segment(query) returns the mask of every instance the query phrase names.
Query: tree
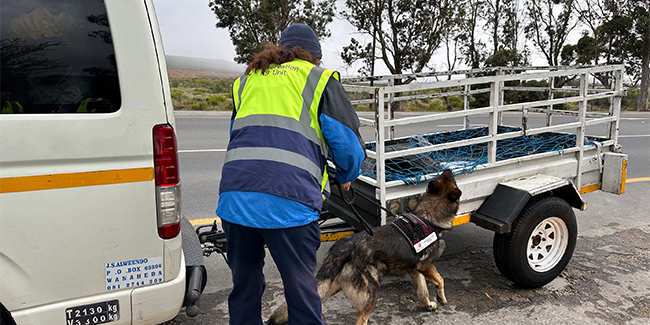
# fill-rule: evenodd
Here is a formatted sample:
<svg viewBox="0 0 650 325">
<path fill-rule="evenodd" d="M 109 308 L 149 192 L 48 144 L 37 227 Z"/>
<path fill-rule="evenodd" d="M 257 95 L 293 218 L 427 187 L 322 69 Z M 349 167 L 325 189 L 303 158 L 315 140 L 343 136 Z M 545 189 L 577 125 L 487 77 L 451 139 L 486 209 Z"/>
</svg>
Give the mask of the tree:
<svg viewBox="0 0 650 325">
<path fill-rule="evenodd" d="M 574 8 L 579 17 L 580 21 L 586 26 L 587 26 L 593 35 L 597 35 L 597 28 L 609 20 L 614 16 L 621 15 L 619 4 L 622 0 L 582 0 L 574 2 Z"/>
<path fill-rule="evenodd" d="M 568 44 L 563 47 L 561 58 L 561 63 L 568 66 L 577 64 L 580 65 L 587 65 L 598 64 L 601 48 L 600 41 L 586 32 L 583 32 L 582 37 L 578 40 L 576 44 Z"/>
<path fill-rule="evenodd" d="M 587 31 L 583 31 L 582 36 L 576 44 L 569 44 L 564 46 L 561 55 L 561 61 L 563 65 L 597 65 L 602 63 L 607 64 L 615 64 L 623 62 L 611 55 L 612 49 L 611 49 L 613 38 L 610 31 L 617 29 L 612 27 L 617 23 L 610 23 L 617 17 L 625 17 L 623 7 L 620 2 L 629 0 L 583 0 L 574 2 L 574 7 L 582 24 L 588 28 L 591 34 Z M 612 73 L 599 73 L 594 75 L 604 87 L 610 88 L 612 81 Z"/>
<path fill-rule="evenodd" d="M 519 41 L 519 37 L 523 30 L 523 18 L 520 13 L 520 0 L 487 0 L 485 8 L 485 17 L 488 23 L 485 28 L 491 33 L 493 46 L 492 53 L 486 60 L 486 66 L 514 66 L 527 64 L 529 52 L 524 43 L 520 50 Z"/>
<path fill-rule="evenodd" d="M 459 40 L 461 43 L 461 53 L 463 54 L 465 63 L 474 69 L 480 68 L 485 57 L 485 44 L 480 41 L 477 34 L 477 28 L 479 24 L 479 20 L 485 9 L 485 0 L 468 0 L 460 21 L 461 25 L 459 29 L 464 32 L 459 35 Z"/>
<path fill-rule="evenodd" d="M 523 33 L 523 19 L 521 4 L 519 0 L 504 0 L 503 13 L 503 24 L 501 30 L 501 34 L 500 38 L 505 49 L 516 50 L 521 54 L 528 51 L 526 49 L 520 50 L 520 45 L 519 43 L 520 37 Z"/>
<path fill-rule="evenodd" d="M 525 29 L 527 36 L 532 40 L 534 44 L 547 60 L 548 64 L 552 66 L 556 66 L 560 64 L 560 58 L 563 46 L 565 45 L 569 33 L 575 28 L 579 21 L 574 10 L 574 0 L 526 0 L 526 5 L 528 17 L 528 23 Z"/>
<path fill-rule="evenodd" d="M 562 63 L 566 65 L 577 64 L 625 64 L 625 74 L 632 80 L 633 87 L 640 83 L 640 92 L 637 110 L 646 110 L 647 106 L 650 83 L 650 16 L 648 3 L 640 0 L 585 0 L 575 3 L 575 7 L 580 16 L 581 21 L 588 27 L 592 34 L 584 33 L 575 45 L 565 45 L 562 54 Z M 595 74 L 596 78 L 606 87 L 610 87 L 612 80 L 610 74 Z"/>
<path fill-rule="evenodd" d="M 304 23 L 310 26 L 321 40 L 332 35 L 326 25 L 333 21 L 335 0 L 252 0 L 248 1 L 240 0 L 211 0 L 208 4 L 217 17 L 216 28 L 227 28 L 236 51 L 235 61 L 244 64 L 251 62 L 255 54 L 261 50 L 265 43 L 278 43 L 281 31 L 293 23 Z"/>
<path fill-rule="evenodd" d="M 459 61 L 459 50 L 461 41 L 459 36 L 462 35 L 463 17 L 465 16 L 466 2 L 462 0 L 458 0 L 456 3 L 456 7 L 452 9 L 454 12 L 452 16 L 454 20 L 443 32 L 443 43 L 445 44 L 446 54 L 446 67 L 448 71 L 453 71 L 456 67 Z M 448 111 L 452 111 L 453 107 L 449 97 L 445 96 L 444 98 Z M 441 92 L 447 92 L 450 88 L 442 88 Z M 451 81 L 451 74 L 449 74 L 446 79 Z"/>
<path fill-rule="evenodd" d="M 485 15 L 488 22 L 484 28 L 490 32 L 492 38 L 493 48 L 492 55 L 496 54 L 496 53 L 500 48 L 500 42 L 499 27 L 501 26 L 503 18 L 503 0 L 489 0 L 485 2 L 486 4 L 486 10 Z"/>
<path fill-rule="evenodd" d="M 501 67 L 524 66 L 529 65 L 528 54 L 527 52 L 520 53 L 515 49 L 503 49 L 498 51 L 493 55 L 486 59 L 485 66 L 490 67 L 496 67 L 503 66 Z"/>
<path fill-rule="evenodd" d="M 442 33 L 442 41 L 445 45 L 446 53 L 446 67 L 448 71 L 453 71 L 458 63 L 459 59 L 460 35 L 464 34 L 462 29 L 463 23 L 462 17 L 465 17 L 466 1 L 468 0 L 457 0 L 456 7 L 451 9 L 454 12 L 450 15 L 453 21 L 449 25 Z"/>
<path fill-rule="evenodd" d="M 648 110 L 648 101 L 650 90 L 650 10 L 648 2 L 645 2 L 646 8 L 642 7 L 640 0 L 639 5 L 635 6 L 634 15 L 636 19 L 636 33 L 640 36 L 637 42 L 636 41 L 641 57 L 641 79 L 639 99 L 637 106 L 637 111 Z"/>
<path fill-rule="evenodd" d="M 53 69 L 66 66 L 61 61 L 43 57 L 42 52 L 48 51 L 53 47 L 61 46 L 62 42 L 45 41 L 37 44 L 28 44 L 24 38 L 15 37 L 17 38 L 7 38 L 0 40 L 0 69 L 3 75 L 12 76 L 20 75 L 25 76 L 36 71 Z"/>
<path fill-rule="evenodd" d="M 108 29 L 109 25 L 108 18 L 106 13 L 103 14 L 95 15 L 90 15 L 86 17 L 87 21 L 91 23 L 106 28 L 91 31 L 88 35 L 89 37 L 101 39 L 105 44 L 113 45 L 112 37 Z M 117 77 L 117 68 L 115 55 L 116 54 L 112 53 L 105 58 L 110 62 L 111 68 L 99 67 L 94 67 L 84 68 L 84 70 L 92 75 L 97 76 L 113 76 Z"/>
<path fill-rule="evenodd" d="M 374 53 L 371 44 L 362 45 L 355 37 L 348 46 L 344 47 L 341 56 L 348 65 L 360 60 L 367 64 L 374 62 L 375 58 L 381 59 L 391 74 L 416 73 L 421 72 L 429 63 L 433 54 L 439 47 L 444 38 L 444 33 L 452 23 L 455 1 L 451 0 L 346 0 L 346 10 L 341 13 L 342 17 L 351 23 L 361 34 L 368 35 L 375 41 L 380 54 Z M 412 79 L 396 80 L 398 84 L 411 82 Z"/>
</svg>

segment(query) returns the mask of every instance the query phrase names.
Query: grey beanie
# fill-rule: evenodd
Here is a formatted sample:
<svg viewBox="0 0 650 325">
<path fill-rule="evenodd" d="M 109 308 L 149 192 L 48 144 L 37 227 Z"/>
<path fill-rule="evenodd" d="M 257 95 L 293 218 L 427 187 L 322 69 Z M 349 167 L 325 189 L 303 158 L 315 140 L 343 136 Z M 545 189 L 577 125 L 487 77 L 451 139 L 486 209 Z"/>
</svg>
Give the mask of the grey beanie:
<svg viewBox="0 0 650 325">
<path fill-rule="evenodd" d="M 296 23 L 284 29 L 281 34 L 279 45 L 288 49 L 292 49 L 297 46 L 310 52 L 316 59 L 320 60 L 322 57 L 321 47 L 317 36 L 313 30 L 306 24 Z"/>
</svg>

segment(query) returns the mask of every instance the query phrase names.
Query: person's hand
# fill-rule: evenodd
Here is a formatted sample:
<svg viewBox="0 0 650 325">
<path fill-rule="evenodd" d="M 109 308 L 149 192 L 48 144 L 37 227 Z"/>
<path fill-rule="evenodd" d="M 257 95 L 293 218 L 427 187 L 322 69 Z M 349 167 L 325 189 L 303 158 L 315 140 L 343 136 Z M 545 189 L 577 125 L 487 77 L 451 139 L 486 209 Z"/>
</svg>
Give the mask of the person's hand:
<svg viewBox="0 0 650 325">
<path fill-rule="evenodd" d="M 349 191 L 350 190 L 351 182 L 348 182 L 344 184 L 340 184 L 340 189 L 345 191 Z"/>
</svg>

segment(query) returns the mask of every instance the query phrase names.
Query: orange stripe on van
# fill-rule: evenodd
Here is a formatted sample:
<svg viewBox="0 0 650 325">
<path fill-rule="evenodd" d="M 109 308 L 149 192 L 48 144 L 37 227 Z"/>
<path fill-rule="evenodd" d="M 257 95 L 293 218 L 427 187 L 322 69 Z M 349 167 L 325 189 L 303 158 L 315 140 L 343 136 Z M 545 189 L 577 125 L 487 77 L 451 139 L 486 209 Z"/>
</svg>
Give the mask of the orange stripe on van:
<svg viewBox="0 0 650 325">
<path fill-rule="evenodd" d="M 114 170 L 85 172 L 29 176 L 0 178 L 0 194 L 31 191 L 58 189 L 79 187 L 103 185 L 148 181 L 154 180 L 154 170 L 150 167 L 145 168 L 141 168 Z"/>
</svg>

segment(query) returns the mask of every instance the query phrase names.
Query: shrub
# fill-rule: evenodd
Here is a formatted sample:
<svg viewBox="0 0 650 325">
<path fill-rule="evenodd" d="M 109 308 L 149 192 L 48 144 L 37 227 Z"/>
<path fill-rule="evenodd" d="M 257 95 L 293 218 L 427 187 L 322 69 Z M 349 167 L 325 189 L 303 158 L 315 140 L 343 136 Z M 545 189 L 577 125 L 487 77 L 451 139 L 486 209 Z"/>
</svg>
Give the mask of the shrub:
<svg viewBox="0 0 650 325">
<path fill-rule="evenodd" d="M 190 105 L 190 109 L 193 110 L 206 110 L 207 108 L 207 103 L 204 101 L 196 101 Z"/>
<path fill-rule="evenodd" d="M 231 94 L 231 86 L 235 79 L 233 78 L 225 78 L 223 79 L 214 79 L 211 85 L 211 89 L 213 93 L 227 93 L 230 98 Z"/>
<path fill-rule="evenodd" d="M 170 87 L 174 88 L 179 87 L 182 82 L 182 80 L 180 79 L 171 79 L 171 78 L 169 79 Z"/>
<path fill-rule="evenodd" d="M 228 101 L 228 98 L 223 94 L 216 94 L 218 95 L 213 95 L 206 98 L 206 101 L 208 105 L 213 106 L 218 106 Z"/>
<path fill-rule="evenodd" d="M 589 101 L 588 104 L 588 110 L 609 110 L 610 105 L 610 101 L 609 98 L 600 98 L 602 99 L 597 99 Z"/>
<path fill-rule="evenodd" d="M 210 80 L 206 79 L 195 79 L 194 82 L 194 86 L 198 88 L 208 88 L 210 87 L 212 83 Z"/>
<path fill-rule="evenodd" d="M 184 93 L 182 90 L 175 88 L 173 88 L 170 95 L 171 95 L 172 99 L 177 100 L 181 100 L 184 96 L 185 98 Z"/>
<path fill-rule="evenodd" d="M 627 90 L 627 94 L 626 96 L 622 98 L 621 109 L 624 110 L 636 110 L 637 105 L 639 100 L 639 88 L 628 88 Z"/>
<path fill-rule="evenodd" d="M 429 105 L 428 104 L 426 108 L 426 111 L 446 111 L 447 109 L 444 99 L 438 98 L 434 98 Z"/>
<path fill-rule="evenodd" d="M 450 97 L 449 97 L 452 107 L 462 109 L 464 104 L 464 99 L 458 96 L 452 96 Z"/>
<path fill-rule="evenodd" d="M 196 95 L 205 94 L 209 92 L 209 90 L 205 88 L 195 88 L 192 90 L 192 94 Z"/>
</svg>

